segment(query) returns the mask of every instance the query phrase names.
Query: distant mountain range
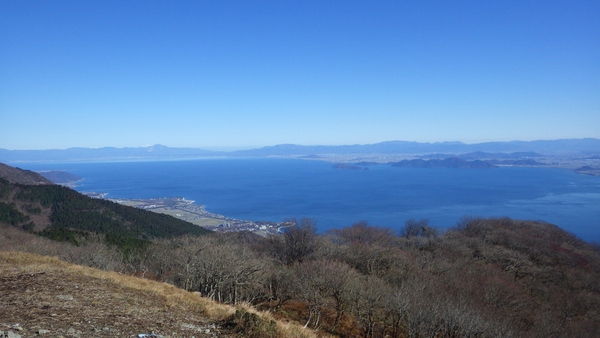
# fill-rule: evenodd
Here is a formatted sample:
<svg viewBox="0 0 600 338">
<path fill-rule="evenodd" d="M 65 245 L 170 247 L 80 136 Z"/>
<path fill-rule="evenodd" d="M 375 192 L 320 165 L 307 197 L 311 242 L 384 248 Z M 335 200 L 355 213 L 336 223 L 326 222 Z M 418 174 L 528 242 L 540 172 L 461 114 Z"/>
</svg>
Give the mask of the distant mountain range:
<svg viewBox="0 0 600 338">
<path fill-rule="evenodd" d="M 106 147 L 100 148 L 74 148 L 62 149 L 40 150 L 12 150 L 0 149 L 0 162 L 34 162 L 57 161 L 93 161 L 116 160 L 155 159 L 181 158 L 213 156 L 222 156 L 223 153 L 200 149 L 192 148 L 173 148 L 161 145 L 153 145 L 155 146 L 133 148 L 129 147 L 123 148 Z"/>
<path fill-rule="evenodd" d="M 324 154 L 339 154 L 343 155 L 358 154 L 403 154 L 410 155 L 441 153 L 448 153 L 447 157 L 454 156 L 458 154 L 483 152 L 500 153 L 522 153 L 517 155 L 522 158 L 523 153 L 539 153 L 545 155 L 572 154 L 580 154 L 595 155 L 600 153 L 600 139 L 585 138 L 581 139 L 546 140 L 534 141 L 491 142 L 474 144 L 467 144 L 460 142 L 450 142 L 424 143 L 404 141 L 392 141 L 363 145 L 319 146 L 306 146 L 291 144 L 285 144 L 249 150 L 231 152 L 230 154 L 248 156 L 306 156 Z"/>
<path fill-rule="evenodd" d="M 497 158 L 516 158 L 557 155 L 600 156 L 600 139 L 586 138 L 576 139 L 498 142 L 490 142 L 474 144 L 467 144 L 460 142 L 423 143 L 404 141 L 391 141 L 365 145 L 317 146 L 308 146 L 292 144 L 283 144 L 255 149 L 226 152 L 213 151 L 196 148 L 174 148 L 161 145 L 133 148 L 116 148 L 112 147 L 96 148 L 77 148 L 42 150 L 14 150 L 0 149 L 0 162 L 10 163 L 21 162 L 70 161 L 142 160 L 196 158 L 203 157 L 298 157 L 317 158 L 321 155 L 364 155 L 368 154 L 397 155 L 427 155 L 431 158 L 443 158 L 464 154 L 460 158 L 471 159 L 479 159 L 487 156 Z"/>
</svg>

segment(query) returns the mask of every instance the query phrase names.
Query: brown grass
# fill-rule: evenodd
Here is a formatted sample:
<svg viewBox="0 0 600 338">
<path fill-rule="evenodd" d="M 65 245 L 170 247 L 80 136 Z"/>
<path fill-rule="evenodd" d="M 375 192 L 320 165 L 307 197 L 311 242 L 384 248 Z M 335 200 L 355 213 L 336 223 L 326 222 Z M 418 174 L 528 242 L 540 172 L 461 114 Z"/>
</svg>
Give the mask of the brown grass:
<svg viewBox="0 0 600 338">
<path fill-rule="evenodd" d="M 0 252 L 0 330 L 6 331 L 17 323 L 24 330 L 19 333 L 25 336 L 35 335 L 40 328 L 50 330 L 50 335 L 110 337 L 128 337 L 153 332 L 169 337 L 223 337 L 248 336 L 243 332 L 236 332 L 221 325 L 239 309 L 254 314 L 259 321 L 269 322 L 274 320 L 270 314 L 257 311 L 248 306 L 235 307 L 214 302 L 168 284 L 67 263 L 56 258 L 21 252 Z M 276 322 L 276 337 L 318 337 L 315 333 L 296 324 Z"/>
</svg>

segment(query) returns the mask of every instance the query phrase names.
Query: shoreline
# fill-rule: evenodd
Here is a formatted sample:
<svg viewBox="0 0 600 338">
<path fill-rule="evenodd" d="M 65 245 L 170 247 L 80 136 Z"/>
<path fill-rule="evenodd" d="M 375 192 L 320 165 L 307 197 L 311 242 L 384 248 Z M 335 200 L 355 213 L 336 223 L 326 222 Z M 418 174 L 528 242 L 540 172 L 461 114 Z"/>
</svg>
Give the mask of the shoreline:
<svg viewBox="0 0 600 338">
<path fill-rule="evenodd" d="M 194 200 L 188 200 L 183 197 L 171 197 L 140 199 L 135 199 L 113 198 L 107 197 L 108 193 L 98 192 L 80 192 L 88 197 L 104 199 L 120 204 L 158 213 L 166 214 L 202 227 L 209 230 L 219 232 L 231 232 L 248 231 L 263 236 L 280 234 L 283 228 L 294 226 L 289 222 L 276 222 L 260 221 L 240 220 L 207 211 L 203 205 L 196 204 Z"/>
</svg>

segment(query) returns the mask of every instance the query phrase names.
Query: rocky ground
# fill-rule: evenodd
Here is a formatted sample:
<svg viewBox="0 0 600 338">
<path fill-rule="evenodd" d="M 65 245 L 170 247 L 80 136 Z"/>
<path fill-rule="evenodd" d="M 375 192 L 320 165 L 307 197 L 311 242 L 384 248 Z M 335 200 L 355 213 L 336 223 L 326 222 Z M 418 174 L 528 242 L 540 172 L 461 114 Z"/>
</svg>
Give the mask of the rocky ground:
<svg viewBox="0 0 600 338">
<path fill-rule="evenodd" d="M 33 336 L 66 337 L 229 337 L 235 336 L 207 318 L 204 306 L 190 302 L 186 296 L 177 295 L 180 290 L 172 290 L 174 294 L 166 294 L 153 289 L 154 287 L 124 285 L 112 276 L 106 278 L 47 264 L 7 261 L 6 253 L 0 253 L 0 337 L 29 337 Z M 138 278 L 141 284 L 151 282 Z M 123 276 L 123 278 L 136 280 L 134 277 Z M 170 290 L 169 286 L 160 286 L 166 288 Z"/>
</svg>

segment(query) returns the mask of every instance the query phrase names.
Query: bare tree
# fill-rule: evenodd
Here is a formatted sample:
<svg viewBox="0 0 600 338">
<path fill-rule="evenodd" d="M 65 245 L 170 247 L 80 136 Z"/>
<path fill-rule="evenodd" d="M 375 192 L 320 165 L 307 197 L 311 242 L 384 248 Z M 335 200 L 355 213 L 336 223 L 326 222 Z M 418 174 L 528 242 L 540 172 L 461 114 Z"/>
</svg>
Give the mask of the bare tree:
<svg viewBox="0 0 600 338">
<path fill-rule="evenodd" d="M 328 287 L 327 292 L 328 296 L 333 300 L 336 316 L 334 321 L 332 331 L 336 329 L 340 321 L 348 309 L 351 305 L 352 299 L 353 286 L 361 279 L 361 275 L 355 270 L 345 263 L 334 261 L 324 261 L 322 265 L 323 269 L 319 273 L 325 274 Z"/>
<path fill-rule="evenodd" d="M 385 282 L 378 278 L 373 276 L 369 276 L 361 279 L 354 284 L 353 297 L 353 311 L 361 326 L 365 338 L 374 337 L 376 334 L 376 324 L 383 321 L 385 317 L 384 301 L 393 291 Z"/>
<path fill-rule="evenodd" d="M 307 316 L 307 320 L 304 327 L 308 327 L 312 323 L 313 328 L 319 328 L 321 314 L 328 304 L 328 282 L 325 274 L 323 274 L 323 261 L 310 261 L 310 262 L 293 265 L 297 282 L 295 286 L 296 296 L 307 304 L 308 311 Z"/>
<path fill-rule="evenodd" d="M 434 227 L 429 226 L 429 222 L 427 219 L 423 219 L 419 220 L 410 219 L 406 221 L 405 226 L 401 230 L 401 235 L 406 238 L 415 237 L 425 237 L 429 238 L 438 236 L 438 232 Z"/>
<path fill-rule="evenodd" d="M 316 220 L 309 218 L 303 218 L 298 221 L 294 221 L 296 225 L 285 229 L 284 234 L 284 255 L 286 264 L 290 265 L 294 263 L 301 263 L 312 255 L 315 251 L 317 247 Z"/>
<path fill-rule="evenodd" d="M 267 283 L 268 295 L 269 300 L 277 300 L 278 302 L 274 309 L 277 311 L 283 306 L 285 302 L 291 300 L 296 296 L 295 291 L 296 286 L 298 283 L 296 276 L 292 267 L 284 266 L 280 266 L 278 267 L 273 267 Z"/>
<path fill-rule="evenodd" d="M 358 244 L 369 245 L 388 246 L 393 244 L 396 237 L 391 229 L 369 225 L 365 220 L 351 225 L 353 226 L 341 229 L 335 229 L 331 231 L 337 243 L 342 244 Z"/>
</svg>

